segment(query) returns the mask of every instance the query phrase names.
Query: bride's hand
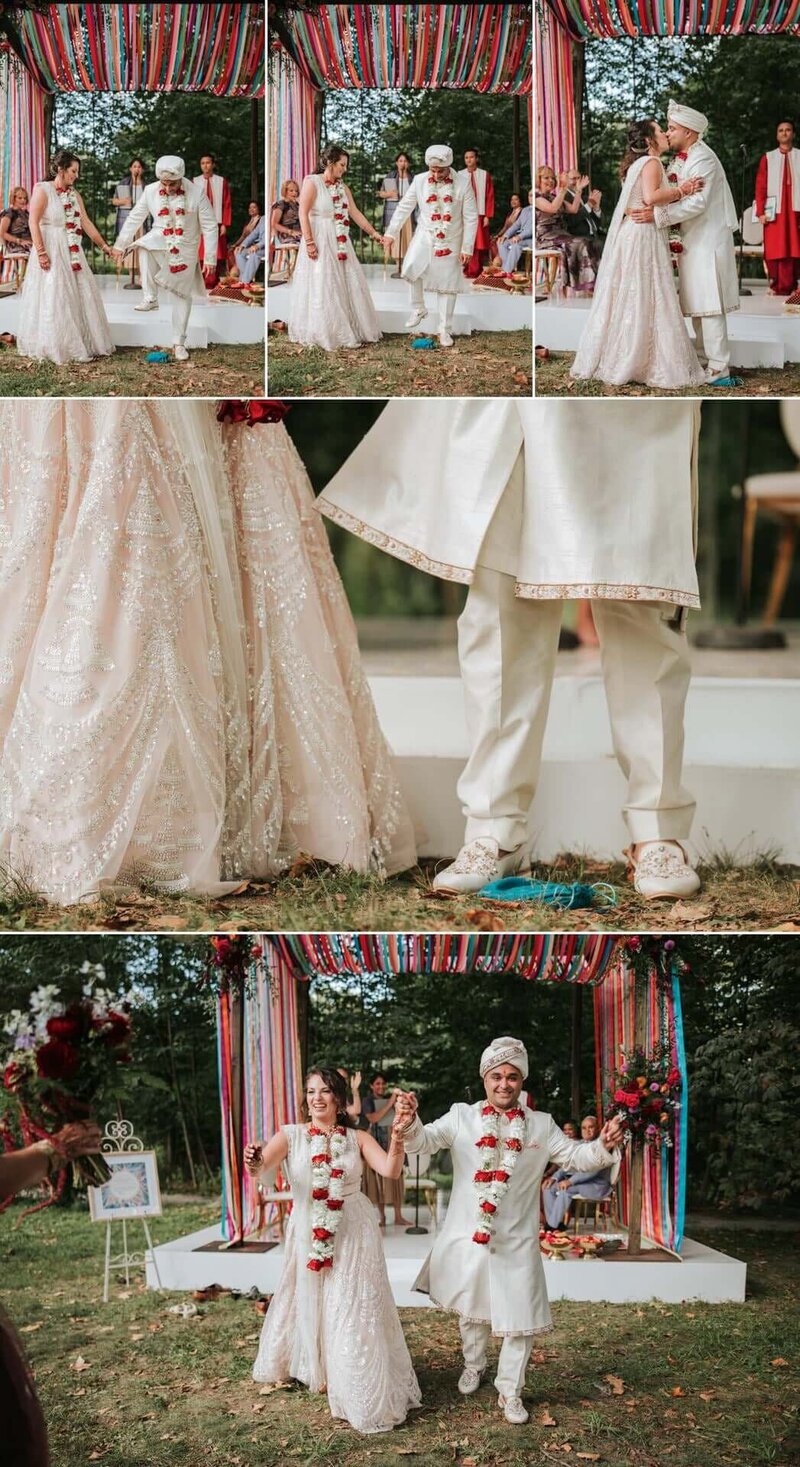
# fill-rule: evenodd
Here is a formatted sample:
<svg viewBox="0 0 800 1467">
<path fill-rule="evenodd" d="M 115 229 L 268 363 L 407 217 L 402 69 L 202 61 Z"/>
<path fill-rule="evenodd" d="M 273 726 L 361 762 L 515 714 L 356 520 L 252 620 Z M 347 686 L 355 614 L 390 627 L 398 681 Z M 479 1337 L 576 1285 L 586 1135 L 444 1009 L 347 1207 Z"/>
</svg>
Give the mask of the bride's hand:
<svg viewBox="0 0 800 1467">
<path fill-rule="evenodd" d="M 698 192 L 704 188 L 705 180 L 701 177 L 694 177 L 684 181 L 679 184 L 679 188 L 682 196 L 687 196 Z"/>
<path fill-rule="evenodd" d="M 244 1155 L 245 1166 L 247 1170 L 251 1175 L 255 1175 L 260 1171 L 262 1163 L 262 1149 L 260 1145 L 254 1144 L 250 1144 L 245 1148 Z"/>
<path fill-rule="evenodd" d="M 46 272 L 51 268 L 51 262 L 47 251 L 37 251 L 39 265 L 42 270 Z"/>
<path fill-rule="evenodd" d="M 316 245 L 313 241 L 307 241 L 307 252 L 310 259 L 315 261 L 318 257 L 318 249 Z"/>
</svg>

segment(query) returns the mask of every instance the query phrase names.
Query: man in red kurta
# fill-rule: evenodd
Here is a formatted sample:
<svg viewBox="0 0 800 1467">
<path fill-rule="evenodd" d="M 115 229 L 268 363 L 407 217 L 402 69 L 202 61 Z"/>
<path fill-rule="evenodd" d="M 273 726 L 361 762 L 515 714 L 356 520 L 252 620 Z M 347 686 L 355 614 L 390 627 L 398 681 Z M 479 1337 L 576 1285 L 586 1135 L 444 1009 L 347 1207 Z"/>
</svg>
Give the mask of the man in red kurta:
<svg viewBox="0 0 800 1467">
<path fill-rule="evenodd" d="M 195 177 L 193 181 L 204 188 L 215 215 L 219 231 L 218 235 L 217 260 L 215 265 L 210 262 L 208 267 L 210 274 L 207 278 L 207 283 L 211 289 L 218 283 L 220 270 L 224 268 L 227 261 L 228 239 L 227 232 L 232 222 L 232 203 L 230 189 L 227 179 L 215 172 L 215 156 L 208 153 L 201 157 L 200 162 L 201 174 Z M 205 270 L 203 255 L 203 244 L 201 240 L 199 259 Z"/>
<path fill-rule="evenodd" d="M 795 126 L 789 121 L 781 121 L 777 128 L 778 148 L 762 156 L 757 172 L 755 194 L 755 213 L 764 228 L 764 255 L 773 294 L 790 296 L 800 280 L 800 151 L 794 147 Z M 767 200 L 775 201 L 769 208 L 774 217 L 770 221 Z"/>
<path fill-rule="evenodd" d="M 469 261 L 464 267 L 464 275 L 471 279 L 478 276 L 490 258 L 491 246 L 490 222 L 495 208 L 493 181 L 490 174 L 479 166 L 479 154 L 477 149 L 469 148 L 464 153 L 465 168 L 459 172 L 459 177 L 470 184 L 476 198 L 478 213 L 478 227 L 473 252 Z"/>
</svg>

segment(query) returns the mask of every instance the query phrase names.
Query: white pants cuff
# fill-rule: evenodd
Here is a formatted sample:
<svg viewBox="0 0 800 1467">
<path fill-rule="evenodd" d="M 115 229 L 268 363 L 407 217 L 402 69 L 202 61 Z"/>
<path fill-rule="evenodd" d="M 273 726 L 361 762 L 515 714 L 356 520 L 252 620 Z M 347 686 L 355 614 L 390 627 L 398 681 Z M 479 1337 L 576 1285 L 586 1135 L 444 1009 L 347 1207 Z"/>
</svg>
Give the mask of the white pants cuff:
<svg viewBox="0 0 800 1467">
<path fill-rule="evenodd" d="M 423 280 L 421 276 L 411 282 L 411 304 L 412 308 L 424 307 L 424 295 Z"/>
<path fill-rule="evenodd" d="M 505 1397 L 520 1396 L 524 1387 L 525 1375 L 533 1344 L 533 1335 L 512 1334 L 503 1337 L 494 1384 L 499 1394 Z M 491 1334 L 490 1322 L 472 1322 L 460 1319 L 459 1323 L 465 1365 L 479 1372 L 485 1371 L 487 1360 L 487 1349 Z"/>
<path fill-rule="evenodd" d="M 171 320 L 173 344 L 185 345 L 192 303 L 192 295 L 182 296 L 167 289 L 167 294 L 171 307 Z M 155 276 L 163 258 L 160 252 L 142 250 L 138 251 L 143 293 L 147 299 L 158 300 L 158 287 Z"/>
</svg>

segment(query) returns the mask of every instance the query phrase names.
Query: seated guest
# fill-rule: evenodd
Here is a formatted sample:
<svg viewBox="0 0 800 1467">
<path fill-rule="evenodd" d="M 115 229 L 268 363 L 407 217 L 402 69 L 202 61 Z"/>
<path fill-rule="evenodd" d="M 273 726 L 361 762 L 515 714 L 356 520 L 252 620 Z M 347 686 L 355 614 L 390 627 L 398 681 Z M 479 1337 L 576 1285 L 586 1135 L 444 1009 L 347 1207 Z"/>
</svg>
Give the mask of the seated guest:
<svg viewBox="0 0 800 1467">
<path fill-rule="evenodd" d="M 577 213 L 570 215 L 567 224 L 568 232 L 575 238 L 584 239 L 596 270 L 601 256 L 603 243 L 601 232 L 601 192 L 589 186 L 587 195 L 586 190 L 589 181 L 582 178 L 578 169 L 568 171 L 567 178 L 569 186 L 568 201 L 577 198 L 579 207 Z"/>
<path fill-rule="evenodd" d="M 258 219 L 254 227 L 245 237 L 244 243 L 234 251 L 236 265 L 240 281 L 244 287 L 248 287 L 255 277 L 260 265 L 264 262 L 266 255 L 265 225 L 263 217 Z"/>
<path fill-rule="evenodd" d="M 578 1129 L 576 1123 L 571 1120 L 567 1120 L 562 1127 L 562 1131 L 569 1139 L 577 1141 L 579 1137 Z M 545 1179 L 553 1175 L 556 1169 L 555 1163 L 549 1163 L 545 1171 Z"/>
<path fill-rule="evenodd" d="M 299 219 L 299 203 L 300 189 L 296 181 L 289 179 L 282 186 L 280 199 L 273 204 L 270 217 L 270 228 L 274 246 L 299 245 L 301 234 Z"/>
<path fill-rule="evenodd" d="M 609 1197 L 611 1190 L 611 1167 L 606 1167 L 587 1173 L 569 1172 L 560 1168 L 542 1182 L 542 1198 L 546 1220 L 549 1227 L 560 1228 L 570 1208 L 573 1198 L 577 1194 L 599 1200 Z M 599 1127 L 595 1116 L 585 1116 L 581 1124 L 581 1139 L 585 1142 L 596 1140 L 599 1133 Z"/>
<path fill-rule="evenodd" d="M 499 259 L 498 245 L 507 235 L 512 226 L 516 223 L 522 208 L 522 200 L 519 194 L 513 193 L 510 198 L 509 211 L 501 228 L 492 238 L 491 245 L 491 255 L 493 259 Z"/>
<path fill-rule="evenodd" d="M 229 267 L 233 266 L 235 255 L 235 251 L 247 242 L 248 236 L 256 226 L 263 214 L 258 201 L 251 201 L 248 205 L 248 217 L 238 238 L 229 245 L 228 252 L 228 263 Z"/>
<path fill-rule="evenodd" d="M 558 249 L 563 258 L 565 283 L 577 291 L 588 294 L 593 291 L 596 272 L 586 240 L 574 237 L 569 231 L 570 216 L 577 214 L 580 206 L 579 199 L 569 187 L 566 173 L 562 173 L 557 184 L 554 170 L 544 165 L 536 170 L 536 248 L 541 249 Z"/>
<path fill-rule="evenodd" d="M 0 214 L 0 253 L 28 254 L 32 246 L 28 210 L 29 200 L 27 191 L 22 186 L 11 189 L 8 206 Z"/>
<path fill-rule="evenodd" d="M 528 204 L 521 209 L 516 222 L 511 228 L 506 238 L 498 243 L 499 252 L 504 271 L 509 273 L 515 270 L 523 250 L 532 248 L 533 239 L 533 190 L 529 190 Z"/>
</svg>

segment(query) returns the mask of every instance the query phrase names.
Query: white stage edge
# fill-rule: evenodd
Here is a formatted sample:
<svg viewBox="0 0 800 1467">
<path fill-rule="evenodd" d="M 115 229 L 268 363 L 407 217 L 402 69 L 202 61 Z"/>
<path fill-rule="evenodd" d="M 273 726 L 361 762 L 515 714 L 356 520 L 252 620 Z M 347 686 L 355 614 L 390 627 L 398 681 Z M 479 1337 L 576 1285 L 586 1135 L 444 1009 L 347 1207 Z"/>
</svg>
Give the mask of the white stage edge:
<svg viewBox="0 0 800 1467">
<path fill-rule="evenodd" d="M 465 291 L 458 295 L 452 329 L 452 335 L 468 335 L 475 331 L 507 331 L 532 328 L 533 295 L 516 296 L 506 292 L 475 288 L 465 280 Z M 404 324 L 410 313 L 410 288 L 407 282 L 391 278 L 391 273 L 380 265 L 366 265 L 364 269 L 382 332 L 405 334 Z M 267 314 L 269 321 L 288 319 L 292 284 L 269 284 L 267 291 Z M 435 334 L 438 326 L 438 309 L 436 297 L 427 291 L 426 298 L 429 314 L 416 330 L 421 334 Z"/>
<path fill-rule="evenodd" d="M 764 290 L 755 282 L 753 295 L 740 297 L 740 310 L 729 313 L 727 318 L 732 366 L 742 368 L 781 368 L 787 364 L 800 362 L 800 314 L 783 314 L 783 298 L 767 296 Z M 537 302 L 535 309 L 536 344 L 554 351 L 574 353 L 577 349 L 591 303 L 586 297 L 568 297 Z M 692 323 L 687 320 L 687 327 L 693 339 Z"/>
<path fill-rule="evenodd" d="M 695 677 L 691 681 L 686 714 L 685 783 L 698 802 L 692 841 L 700 856 L 733 852 L 740 864 L 771 851 L 783 862 L 800 863 L 800 751 L 796 734 L 800 723 L 800 680 L 791 678 Z M 618 859 L 629 838 L 620 813 L 626 789 L 613 752 L 602 678 L 590 675 L 562 675 L 554 680 L 539 788 L 530 812 L 529 827 L 535 861 L 548 862 L 566 850 L 601 860 Z M 463 818 L 455 787 L 469 749 L 460 678 L 453 676 L 372 675 L 369 679 L 383 729 L 394 754 L 400 781 L 414 819 L 421 856 L 441 858 L 456 854 L 463 836 Z"/>
<path fill-rule="evenodd" d="M 698 1300 L 712 1303 L 741 1302 L 745 1299 L 746 1263 L 686 1238 L 680 1260 L 661 1261 L 543 1260 L 550 1300 L 564 1299 L 581 1302 L 644 1303 L 653 1300 L 676 1303 Z M 283 1265 L 282 1245 L 264 1253 L 232 1251 L 222 1252 L 199 1252 L 195 1250 L 220 1239 L 219 1227 L 209 1227 L 154 1248 L 159 1276 L 163 1289 L 185 1292 L 216 1284 L 245 1291 L 255 1287 L 265 1294 L 273 1294 Z M 413 1292 L 413 1284 L 436 1235 L 433 1229 L 425 1236 L 409 1236 L 404 1229 L 391 1226 L 385 1229 L 384 1250 L 392 1293 L 398 1307 L 431 1308 L 429 1296 Z M 152 1254 L 146 1254 L 146 1283 L 150 1289 L 158 1287 Z M 427 1211 L 420 1221 L 430 1227 Z"/>
<path fill-rule="evenodd" d="M 116 277 L 100 276 L 95 277 L 100 289 L 114 347 L 168 348 L 172 345 L 171 310 L 162 295 L 158 310 L 138 313 L 134 308 L 143 298 L 140 290 L 130 291 L 124 289 L 125 276 L 118 283 Z M 242 304 L 220 300 L 193 301 L 187 344 L 188 350 L 203 349 L 212 344 L 237 345 L 265 342 L 265 318 L 263 306 Z M 19 294 L 0 296 L 0 332 L 17 336 L 20 302 Z"/>
</svg>

